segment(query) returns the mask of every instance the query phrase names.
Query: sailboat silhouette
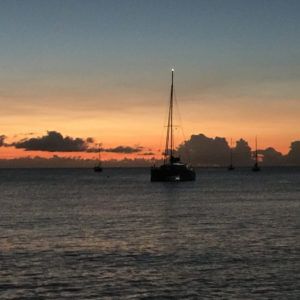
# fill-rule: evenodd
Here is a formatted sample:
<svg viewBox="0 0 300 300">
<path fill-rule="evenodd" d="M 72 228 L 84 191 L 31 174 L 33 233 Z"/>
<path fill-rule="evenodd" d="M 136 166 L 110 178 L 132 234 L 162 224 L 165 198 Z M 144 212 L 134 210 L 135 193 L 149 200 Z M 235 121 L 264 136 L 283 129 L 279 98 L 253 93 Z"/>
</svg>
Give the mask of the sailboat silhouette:
<svg viewBox="0 0 300 300">
<path fill-rule="evenodd" d="M 180 157 L 175 157 L 173 131 L 174 127 L 173 122 L 173 106 L 174 84 L 174 69 L 172 69 L 171 91 L 170 98 L 168 120 L 167 131 L 165 148 L 164 155 L 164 164 L 158 167 L 153 166 L 151 169 L 151 181 L 194 181 L 196 177 L 196 174 L 193 168 L 190 167 L 180 161 Z"/>
<path fill-rule="evenodd" d="M 231 138 L 230 145 L 230 165 L 228 166 L 228 170 L 231 171 L 233 171 L 235 168 L 233 164 L 233 153 L 232 144 L 232 140 Z"/>
<path fill-rule="evenodd" d="M 96 166 L 94 167 L 94 171 L 97 172 L 102 172 L 103 170 L 101 162 L 101 152 L 100 143 L 98 146 L 98 162 Z"/>
<path fill-rule="evenodd" d="M 255 139 L 255 148 L 256 146 L 255 153 L 255 163 L 253 167 L 252 166 L 252 171 L 257 172 L 261 170 L 258 164 L 258 157 L 257 142 L 257 136 Z"/>
</svg>

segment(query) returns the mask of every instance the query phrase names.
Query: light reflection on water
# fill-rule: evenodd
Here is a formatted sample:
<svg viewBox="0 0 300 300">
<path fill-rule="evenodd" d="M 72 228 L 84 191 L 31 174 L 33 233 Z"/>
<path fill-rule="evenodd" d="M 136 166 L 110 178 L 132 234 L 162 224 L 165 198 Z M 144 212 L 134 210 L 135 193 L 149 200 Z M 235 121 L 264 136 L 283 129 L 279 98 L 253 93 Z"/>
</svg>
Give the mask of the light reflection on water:
<svg viewBox="0 0 300 300">
<path fill-rule="evenodd" d="M 300 169 L 266 169 L 257 175 L 247 170 L 237 170 L 229 173 L 224 170 L 210 169 L 198 170 L 197 182 L 181 183 L 150 183 L 148 169 L 107 169 L 101 175 L 88 170 L 0 170 L 0 299 L 26 298 L 51 299 L 150 298 L 183 298 L 296 299 L 300 297 L 299 275 L 299 239 Z"/>
</svg>

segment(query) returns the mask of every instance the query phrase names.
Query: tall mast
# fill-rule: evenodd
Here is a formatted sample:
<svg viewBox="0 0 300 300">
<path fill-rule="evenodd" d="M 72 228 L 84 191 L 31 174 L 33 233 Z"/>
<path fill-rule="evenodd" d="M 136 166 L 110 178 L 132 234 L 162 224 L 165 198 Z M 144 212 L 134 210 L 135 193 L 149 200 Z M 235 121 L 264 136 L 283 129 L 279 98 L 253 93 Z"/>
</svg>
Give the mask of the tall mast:
<svg viewBox="0 0 300 300">
<path fill-rule="evenodd" d="M 173 155 L 174 148 L 173 129 L 173 104 L 174 76 L 174 69 L 172 69 L 171 85 L 170 100 L 168 117 L 167 134 L 166 138 L 165 153 L 164 152 L 165 156 L 164 162 L 166 162 L 166 159 L 169 153 L 169 156 L 170 162 Z"/>
<path fill-rule="evenodd" d="M 170 154 L 170 158 L 172 158 L 173 154 L 174 143 L 173 134 L 173 98 L 174 82 L 174 69 L 172 69 L 172 78 L 171 89 L 170 110 L 171 118 L 170 116 L 171 122 L 170 121 L 171 138 L 171 145 Z"/>
</svg>

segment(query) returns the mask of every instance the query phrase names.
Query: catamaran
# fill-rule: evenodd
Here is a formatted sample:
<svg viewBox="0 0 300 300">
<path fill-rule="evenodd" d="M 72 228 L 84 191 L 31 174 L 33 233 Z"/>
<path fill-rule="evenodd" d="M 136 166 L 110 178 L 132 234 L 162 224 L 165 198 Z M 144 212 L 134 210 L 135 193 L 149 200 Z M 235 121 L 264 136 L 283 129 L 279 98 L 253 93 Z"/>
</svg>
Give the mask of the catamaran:
<svg viewBox="0 0 300 300">
<path fill-rule="evenodd" d="M 173 122 L 173 108 L 174 86 L 174 69 L 172 69 L 170 100 L 169 105 L 168 121 L 167 130 L 166 141 L 164 155 L 164 164 L 158 167 L 154 166 L 151 169 L 151 181 L 172 181 L 170 182 L 179 181 L 194 181 L 196 178 L 196 174 L 193 168 L 181 162 L 179 156 L 175 156 L 173 131 L 174 127 Z"/>
</svg>

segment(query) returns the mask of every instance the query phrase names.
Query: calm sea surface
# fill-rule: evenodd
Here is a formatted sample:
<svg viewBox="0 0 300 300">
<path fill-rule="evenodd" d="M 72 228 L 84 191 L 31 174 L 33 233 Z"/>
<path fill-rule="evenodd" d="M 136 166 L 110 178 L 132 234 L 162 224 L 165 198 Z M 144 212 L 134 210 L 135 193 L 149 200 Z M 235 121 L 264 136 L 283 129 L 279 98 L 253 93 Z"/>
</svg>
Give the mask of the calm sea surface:
<svg viewBox="0 0 300 300">
<path fill-rule="evenodd" d="M 273 168 L 255 174 L 246 169 L 230 172 L 218 169 L 198 169 L 196 182 L 182 183 L 150 183 L 148 169 L 107 169 L 100 175 L 88 169 L 18 170 L 0 170 L 0 299 L 141 299 L 300 299 L 300 169 Z"/>
</svg>

